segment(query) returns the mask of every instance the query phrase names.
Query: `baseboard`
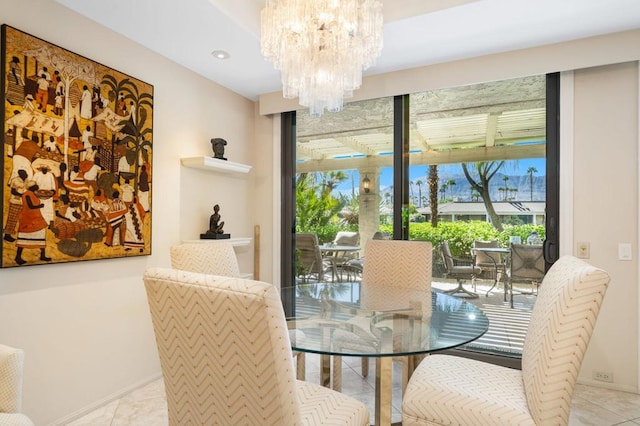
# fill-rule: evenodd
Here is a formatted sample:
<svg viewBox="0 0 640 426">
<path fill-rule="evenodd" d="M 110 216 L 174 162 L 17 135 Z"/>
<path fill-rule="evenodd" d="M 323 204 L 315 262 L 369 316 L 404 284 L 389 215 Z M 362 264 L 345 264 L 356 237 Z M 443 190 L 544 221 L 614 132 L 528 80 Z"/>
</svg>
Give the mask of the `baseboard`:
<svg viewBox="0 0 640 426">
<path fill-rule="evenodd" d="M 48 426 L 63 426 L 80 418 L 103 406 L 108 404 L 115 400 L 119 399 L 135 390 L 155 381 L 161 378 L 163 374 L 159 373 L 145 379 L 143 379 L 107 396 L 96 401 L 72 413 L 49 424 Z"/>
<path fill-rule="evenodd" d="M 630 393 L 637 394 L 639 393 L 637 388 L 631 386 L 627 386 L 615 383 L 605 382 L 595 380 L 591 379 L 582 379 L 579 377 L 577 381 L 577 384 L 585 385 L 595 387 L 617 391 L 629 392 Z"/>
</svg>

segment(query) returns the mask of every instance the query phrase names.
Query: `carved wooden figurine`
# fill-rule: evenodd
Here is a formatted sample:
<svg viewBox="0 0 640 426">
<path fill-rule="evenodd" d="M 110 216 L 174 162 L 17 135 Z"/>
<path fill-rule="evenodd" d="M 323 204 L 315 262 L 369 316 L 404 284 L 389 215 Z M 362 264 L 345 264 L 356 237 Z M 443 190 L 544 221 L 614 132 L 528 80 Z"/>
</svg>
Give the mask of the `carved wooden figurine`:
<svg viewBox="0 0 640 426">
<path fill-rule="evenodd" d="M 214 213 L 210 216 L 209 227 L 205 234 L 200 234 L 200 239 L 229 239 L 231 234 L 225 234 L 223 230 L 224 221 L 219 221 L 221 217 L 219 213 L 220 208 L 217 203 L 213 208 Z"/>
<path fill-rule="evenodd" d="M 228 159 L 224 157 L 224 152 L 226 144 L 227 146 L 227 141 L 221 138 L 213 138 L 212 140 L 211 138 L 211 143 L 214 154 L 214 158 L 223 160 L 227 160 Z"/>
</svg>

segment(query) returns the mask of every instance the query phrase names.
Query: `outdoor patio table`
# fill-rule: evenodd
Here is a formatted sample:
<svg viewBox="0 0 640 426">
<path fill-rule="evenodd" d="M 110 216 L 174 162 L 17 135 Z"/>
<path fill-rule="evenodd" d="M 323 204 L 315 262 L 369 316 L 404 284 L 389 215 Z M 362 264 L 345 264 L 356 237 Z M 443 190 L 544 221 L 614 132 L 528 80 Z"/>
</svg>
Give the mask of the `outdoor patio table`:
<svg viewBox="0 0 640 426">
<path fill-rule="evenodd" d="M 361 250 L 361 246 L 334 245 L 324 244 L 319 247 L 324 257 L 326 255 L 330 255 L 332 267 L 332 277 L 334 281 L 338 276 L 342 282 L 342 270 L 338 274 L 338 268 L 341 269 L 344 263 L 352 258 L 350 254 L 358 252 Z"/>
<path fill-rule="evenodd" d="M 475 252 L 493 253 L 497 253 L 501 255 L 502 261 L 502 265 L 504 268 L 504 273 L 508 275 L 507 267 L 508 263 L 508 258 L 511 252 L 510 248 L 498 247 L 474 247 L 470 249 L 475 256 Z M 496 277 L 495 283 L 491 287 L 486 293 L 487 297 L 497 284 L 498 281 Z M 499 266 L 498 262 L 495 265 L 495 276 L 497 277 Z M 506 285 L 506 280 L 504 277 L 502 278 L 505 283 L 505 301 L 507 292 Z"/>
<path fill-rule="evenodd" d="M 392 357 L 405 356 L 409 358 L 409 375 L 415 366 L 414 360 L 416 356 L 461 346 L 482 336 L 488 329 L 489 321 L 485 314 L 477 307 L 460 299 L 433 291 L 430 297 L 421 297 L 422 301 L 410 297 L 407 308 L 387 311 L 373 311 L 360 309 L 358 298 L 354 299 L 354 288 L 361 284 L 333 283 L 300 285 L 296 287 L 296 316 L 287 320 L 289 330 L 303 330 L 306 339 L 291 343 L 294 351 L 321 354 L 321 384 L 328 387 L 330 383 L 330 356 L 351 356 L 376 358 L 375 407 L 375 425 L 391 425 Z M 334 339 L 334 335 L 341 335 L 343 340 L 345 332 L 363 344 L 342 346 Z"/>
</svg>

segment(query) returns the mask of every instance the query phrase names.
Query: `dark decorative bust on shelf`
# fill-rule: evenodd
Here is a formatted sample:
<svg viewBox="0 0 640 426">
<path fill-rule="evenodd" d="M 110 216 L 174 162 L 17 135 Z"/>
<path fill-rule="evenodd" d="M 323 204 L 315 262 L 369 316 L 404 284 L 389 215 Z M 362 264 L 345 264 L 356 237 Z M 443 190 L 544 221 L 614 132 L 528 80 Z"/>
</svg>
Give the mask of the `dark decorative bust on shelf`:
<svg viewBox="0 0 640 426">
<path fill-rule="evenodd" d="M 226 144 L 227 146 L 227 141 L 221 138 L 213 138 L 212 140 L 211 138 L 211 143 L 214 154 L 214 158 L 222 160 L 226 160 L 228 159 L 224 157 L 224 152 Z"/>
<path fill-rule="evenodd" d="M 223 230 L 224 221 L 219 221 L 221 217 L 219 213 L 220 208 L 218 204 L 213 206 L 214 213 L 210 217 L 209 225 L 209 229 L 204 234 L 200 234 L 200 239 L 229 239 L 231 234 L 225 234 Z"/>
</svg>

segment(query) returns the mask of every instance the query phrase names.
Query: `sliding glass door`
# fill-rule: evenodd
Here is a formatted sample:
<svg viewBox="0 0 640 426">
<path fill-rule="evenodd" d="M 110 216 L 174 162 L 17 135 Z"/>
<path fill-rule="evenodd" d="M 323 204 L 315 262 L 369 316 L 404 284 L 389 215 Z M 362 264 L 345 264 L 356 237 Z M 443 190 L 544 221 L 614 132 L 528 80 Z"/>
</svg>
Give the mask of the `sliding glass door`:
<svg viewBox="0 0 640 426">
<path fill-rule="evenodd" d="M 548 261 L 557 253 L 557 192 L 558 178 L 557 137 L 557 75 L 529 77 L 350 103 L 339 113 L 328 113 L 319 118 L 310 118 L 305 110 L 283 114 L 283 139 L 283 230 L 283 258 L 284 288 L 302 280 L 358 282 L 358 270 L 345 263 L 343 271 L 335 268 L 311 276 L 301 263 L 300 250 L 296 250 L 296 233 L 315 234 L 319 245 L 332 243 L 339 232 L 358 233 L 361 252 L 368 238 L 385 238 L 427 240 L 433 242 L 433 289 L 446 292 L 459 284 L 448 276 L 440 251 L 441 241 L 447 241 L 457 257 L 475 258 L 474 241 L 493 241 L 505 250 L 515 241 L 526 242 L 535 231 L 546 244 Z M 513 309 L 504 292 L 509 252 L 499 257 L 505 266 L 501 270 L 485 267 L 481 275 L 461 285 L 479 296 L 468 300 L 495 314 L 498 329 L 469 349 L 518 357 L 535 295 L 525 295 L 536 283 L 516 283 Z M 293 299 L 284 292 L 283 297 L 288 314 L 294 313 Z M 550 236 L 548 222 L 553 224 Z"/>
</svg>

